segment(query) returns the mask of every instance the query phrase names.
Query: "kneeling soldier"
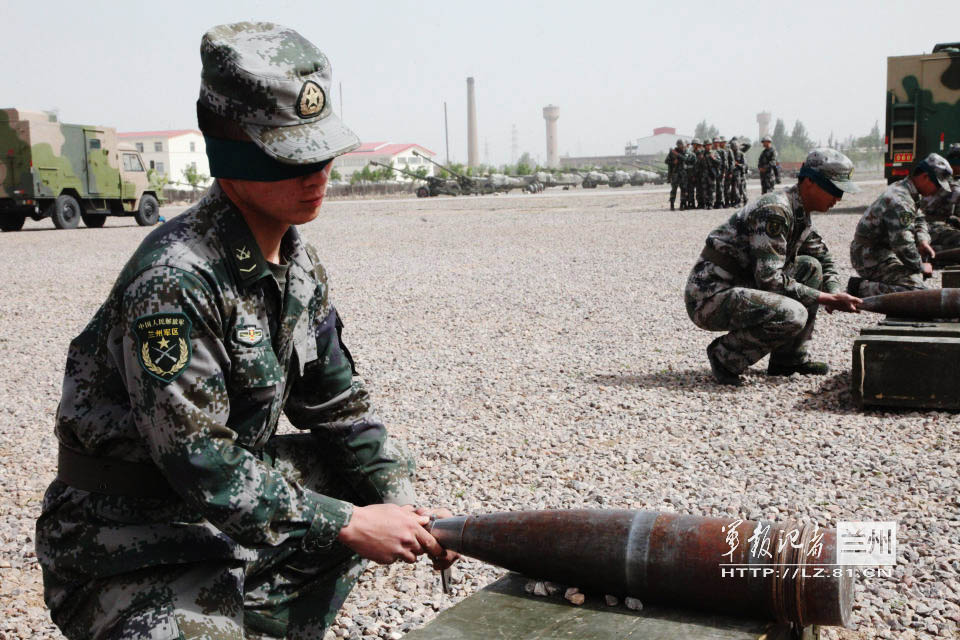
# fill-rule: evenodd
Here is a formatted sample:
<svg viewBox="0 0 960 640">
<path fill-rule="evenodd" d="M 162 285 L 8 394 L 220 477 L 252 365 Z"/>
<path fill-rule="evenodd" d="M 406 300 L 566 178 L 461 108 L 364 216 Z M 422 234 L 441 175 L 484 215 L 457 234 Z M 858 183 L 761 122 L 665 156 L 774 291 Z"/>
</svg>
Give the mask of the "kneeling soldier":
<svg viewBox="0 0 960 640">
<path fill-rule="evenodd" d="M 843 193 L 860 190 L 850 181 L 853 165 L 845 155 L 831 149 L 811 150 L 800 172 L 798 184 L 782 191 L 769 193 L 739 211 L 708 235 L 704 248 L 689 277 L 685 291 L 686 310 L 695 324 L 705 330 L 730 332 L 712 341 L 706 352 L 715 378 L 723 384 L 740 384 L 740 374 L 767 354 L 771 354 L 768 370 L 769 375 L 826 374 L 827 364 L 808 360 L 807 349 L 818 307 L 822 305 L 830 312 L 837 310 L 855 312 L 858 299 L 842 292 L 832 256 L 812 224 L 811 213 L 827 211 L 839 201 Z"/>
<path fill-rule="evenodd" d="M 440 568 L 455 560 L 425 529 L 431 512 L 417 507 L 411 479 L 412 464 L 373 412 L 368 394 L 341 336 L 343 326 L 329 296 L 326 275 L 314 248 L 305 244 L 295 228 L 318 216 L 334 157 L 355 148 L 360 140 L 331 112 L 331 64 L 317 48 L 293 30 L 267 23 L 241 23 L 216 27 L 205 34 L 200 48 L 203 65 L 198 117 L 215 183 L 199 204 L 152 232 L 134 253 L 92 321 L 70 345 L 55 431 L 60 443 L 58 477 L 47 490 L 35 542 L 52 619 L 68 638 L 229 638 L 258 637 L 322 638 L 368 559 L 387 564 L 429 553 Z M 281 411 L 303 433 L 276 435 Z"/>
<path fill-rule="evenodd" d="M 935 195 L 940 189 L 949 190 L 952 171 L 946 160 L 938 154 L 932 153 L 916 165 L 911 176 L 890 185 L 864 213 L 857 226 L 850 248 L 851 262 L 858 275 L 849 279 L 847 290 L 851 295 L 870 296 L 901 291 L 925 289 L 924 277 L 932 276 L 932 266 L 922 259 L 935 257 L 925 218 L 919 209 L 921 197 Z"/>
</svg>

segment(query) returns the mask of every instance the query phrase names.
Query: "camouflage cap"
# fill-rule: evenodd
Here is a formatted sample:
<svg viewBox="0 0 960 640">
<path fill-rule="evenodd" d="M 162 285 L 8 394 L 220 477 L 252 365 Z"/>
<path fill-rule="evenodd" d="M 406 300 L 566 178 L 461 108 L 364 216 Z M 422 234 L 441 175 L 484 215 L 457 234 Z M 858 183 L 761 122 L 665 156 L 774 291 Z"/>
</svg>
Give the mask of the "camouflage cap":
<svg viewBox="0 0 960 640">
<path fill-rule="evenodd" d="M 358 147 L 361 141 L 333 112 L 330 97 L 332 75 L 330 62 L 319 49 L 294 30 L 268 22 L 241 22 L 213 27 L 202 37 L 201 50 L 202 69 L 199 104 L 220 117 L 237 123 L 261 150 L 279 162 L 296 165 L 319 163 Z"/>
<path fill-rule="evenodd" d="M 720 142 L 726 142 L 726 140 L 725 136 L 719 136 L 718 138 Z"/>
<path fill-rule="evenodd" d="M 691 144 L 696 145 L 700 145 L 702 144 L 700 139 L 695 137 L 691 140 Z"/>
<path fill-rule="evenodd" d="M 810 151 L 801 168 L 800 177 L 809 177 L 822 186 L 826 186 L 821 181 L 825 179 L 841 192 L 856 193 L 861 190 L 851 179 L 854 168 L 852 161 L 842 153 L 830 148 L 819 148 Z"/>
<path fill-rule="evenodd" d="M 714 137 L 712 140 L 713 143 L 719 143 L 721 140 L 721 138 L 719 137 Z"/>
<path fill-rule="evenodd" d="M 761 142 L 772 142 L 772 140 L 771 136 L 767 135 L 766 135 L 761 138 Z"/>
<path fill-rule="evenodd" d="M 736 136 L 732 136 L 734 137 L 731 137 L 729 142 L 732 143 L 733 143 L 739 140 L 738 139 Z"/>
<path fill-rule="evenodd" d="M 915 170 L 923 170 L 940 188 L 951 191 L 950 180 L 953 174 L 952 168 L 945 158 L 936 153 L 932 153 L 918 163 Z"/>
</svg>

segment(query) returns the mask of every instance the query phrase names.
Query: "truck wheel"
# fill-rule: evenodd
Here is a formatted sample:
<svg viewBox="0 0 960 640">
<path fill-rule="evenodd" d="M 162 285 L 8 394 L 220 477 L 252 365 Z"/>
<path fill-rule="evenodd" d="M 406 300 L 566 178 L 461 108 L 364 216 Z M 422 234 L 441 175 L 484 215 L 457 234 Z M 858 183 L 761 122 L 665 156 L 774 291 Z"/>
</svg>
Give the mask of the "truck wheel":
<svg viewBox="0 0 960 640">
<path fill-rule="evenodd" d="M 159 216 L 159 204 L 156 198 L 149 194 L 145 194 L 141 197 L 138 210 L 134 216 L 137 223 L 141 226 L 151 226 L 157 223 Z"/>
<path fill-rule="evenodd" d="M 421 186 L 417 188 L 416 193 L 417 197 L 422 198 L 429 196 L 429 189 L 425 186 Z"/>
<path fill-rule="evenodd" d="M 87 228 L 100 228 L 104 226 L 106 218 L 106 215 L 102 214 L 81 214 L 82 221 Z"/>
<path fill-rule="evenodd" d="M 57 197 L 52 207 L 53 211 L 51 216 L 57 229 L 74 229 L 79 225 L 81 214 L 80 205 L 74 197 L 65 194 Z"/>
<path fill-rule="evenodd" d="M 26 216 L 23 214 L 15 211 L 7 214 L 0 214 L 0 230 L 5 232 L 10 231 L 17 231 L 21 230 L 25 222 Z"/>
</svg>

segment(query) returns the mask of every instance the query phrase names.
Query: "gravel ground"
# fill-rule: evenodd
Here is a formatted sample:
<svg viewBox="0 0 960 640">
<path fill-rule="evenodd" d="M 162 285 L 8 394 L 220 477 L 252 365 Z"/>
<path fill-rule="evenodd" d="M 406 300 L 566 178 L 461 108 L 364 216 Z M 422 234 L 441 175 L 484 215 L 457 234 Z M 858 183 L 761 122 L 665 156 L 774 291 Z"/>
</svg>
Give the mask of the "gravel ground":
<svg viewBox="0 0 960 640">
<path fill-rule="evenodd" d="M 929 411 L 854 411 L 848 387 L 851 341 L 876 315 L 821 315 L 813 352 L 832 366 L 828 377 L 766 378 L 764 361 L 754 367 L 739 390 L 713 384 L 704 351 L 713 334 L 695 328 L 684 313 L 683 284 L 707 233 L 731 211 L 666 212 L 663 190 L 597 190 L 503 197 L 351 202 L 330 202 L 304 233 L 318 248 L 332 279 L 332 295 L 346 323 L 345 336 L 392 432 L 419 457 L 418 486 L 422 501 L 461 513 L 544 508 L 610 507 L 770 519 L 803 518 L 833 527 L 838 519 L 899 521 L 899 559 L 892 578 L 861 579 L 856 587 L 855 630 L 827 629 L 825 638 L 957 638 L 960 627 L 960 511 L 957 492 L 960 425 L 957 414 Z M 0 490 L 0 639 L 59 637 L 42 603 L 40 575 L 33 549 L 33 528 L 46 484 L 54 474 L 56 445 L 52 430 L 67 345 L 93 314 L 128 255 L 147 231 L 125 219 L 113 219 L 101 230 L 54 231 L 48 219 L 0 238 L 5 263 L 0 310 L 4 325 L 0 335 Z M 329 634 L 348 638 L 397 637 L 494 579 L 501 570 L 465 560 L 453 596 L 444 596 L 427 564 L 370 568 Z M 875 182 L 816 221 L 846 276 L 851 273 L 846 249 L 859 213 L 883 188 Z"/>
</svg>

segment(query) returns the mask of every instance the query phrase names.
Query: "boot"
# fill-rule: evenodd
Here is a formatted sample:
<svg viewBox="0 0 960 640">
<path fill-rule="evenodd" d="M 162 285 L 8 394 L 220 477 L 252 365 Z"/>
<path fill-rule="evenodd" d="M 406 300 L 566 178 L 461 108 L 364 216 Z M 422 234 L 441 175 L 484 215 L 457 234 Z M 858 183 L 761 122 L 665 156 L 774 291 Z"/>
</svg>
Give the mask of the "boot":
<svg viewBox="0 0 960 640">
<path fill-rule="evenodd" d="M 828 365 L 823 362 L 808 360 L 794 364 L 786 364 L 776 363 L 771 360 L 768 366 L 768 375 L 773 376 L 788 376 L 797 373 L 803 375 L 824 375 L 828 373 L 829 369 Z"/>
<path fill-rule="evenodd" d="M 708 360 L 714 377 L 719 384 L 738 386 L 742 386 L 742 381 L 739 375 L 730 371 L 720 363 L 714 353 L 715 348 L 721 338 L 717 338 L 711 342 L 707 349 Z"/>
</svg>

